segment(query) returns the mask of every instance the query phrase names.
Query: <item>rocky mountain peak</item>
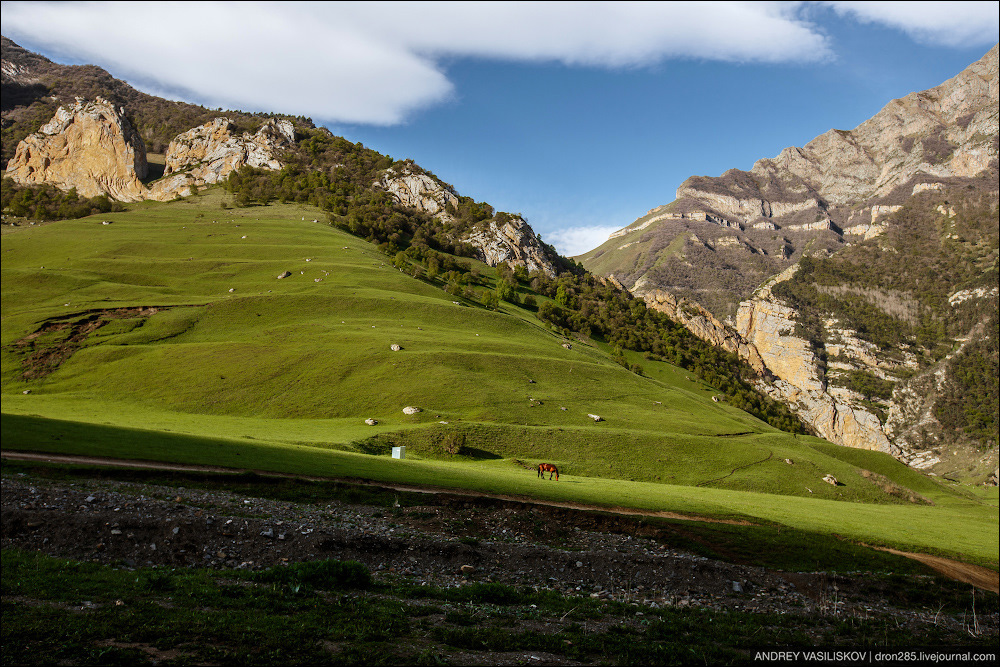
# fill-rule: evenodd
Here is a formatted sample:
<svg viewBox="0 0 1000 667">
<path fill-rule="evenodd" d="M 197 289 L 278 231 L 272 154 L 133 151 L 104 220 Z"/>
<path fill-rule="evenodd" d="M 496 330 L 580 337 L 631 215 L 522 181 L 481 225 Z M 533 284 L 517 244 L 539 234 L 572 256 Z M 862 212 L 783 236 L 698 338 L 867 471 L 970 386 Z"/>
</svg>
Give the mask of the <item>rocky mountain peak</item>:
<svg viewBox="0 0 1000 667">
<path fill-rule="evenodd" d="M 965 295 L 981 304 L 996 296 L 996 277 L 987 275 L 995 256 L 998 137 L 998 46 L 942 85 L 888 102 L 877 114 L 851 130 L 829 130 L 803 146 L 785 148 L 777 156 L 758 160 L 749 171 L 730 169 L 718 177 L 692 176 L 678 188 L 674 202 L 654 208 L 580 259 L 587 269 L 616 277 L 651 307 L 664 312 L 700 337 L 741 357 L 758 372 L 757 388 L 786 404 L 820 435 L 835 443 L 887 452 L 918 468 L 938 464 L 937 449 L 962 450 L 965 436 L 933 425 L 952 370 L 963 349 L 982 340 L 984 306 L 967 306 L 967 315 L 958 314 Z M 940 328 L 951 322 L 948 337 L 921 348 L 919 334 L 892 344 L 887 329 L 909 330 L 929 321 Z M 886 291 L 877 257 L 912 256 L 885 270 L 912 275 L 901 287 Z M 941 305 L 924 298 L 931 285 L 942 285 L 954 279 L 955 304 Z M 797 273 L 805 258 L 832 266 L 820 282 Z M 935 268 L 949 262 L 948 272 L 965 271 L 959 280 Z M 995 450 L 978 465 L 995 468 Z M 946 359 L 939 356 L 946 346 L 953 350 Z"/>
</svg>

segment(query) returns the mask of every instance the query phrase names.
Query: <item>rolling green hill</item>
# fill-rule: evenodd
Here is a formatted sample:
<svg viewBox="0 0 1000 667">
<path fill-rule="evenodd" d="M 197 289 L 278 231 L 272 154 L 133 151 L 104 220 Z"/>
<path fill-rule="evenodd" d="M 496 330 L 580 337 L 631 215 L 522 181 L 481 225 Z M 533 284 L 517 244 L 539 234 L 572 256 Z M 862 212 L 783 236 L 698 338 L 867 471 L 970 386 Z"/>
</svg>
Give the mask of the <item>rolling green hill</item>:
<svg viewBox="0 0 1000 667">
<path fill-rule="evenodd" d="M 220 188 L 183 201 L 139 204 L 124 212 L 3 230 L 3 447 L 221 465 L 553 496 L 568 500 L 743 517 L 832 531 L 861 540 L 973 557 L 994 564 L 998 545 L 982 527 L 996 521 L 996 508 L 909 470 L 887 456 L 868 452 L 842 453 L 819 439 L 782 432 L 716 398 L 719 392 L 681 368 L 627 352 L 629 363 L 644 367 L 640 376 L 616 361 L 602 342 L 547 327 L 530 309 L 505 302 L 494 312 L 475 299 L 452 296 L 439 281 L 410 277 L 374 246 L 320 221 L 317 209 L 289 203 L 224 211 Z M 556 461 L 564 475 L 559 485 L 541 486 L 524 466 L 543 460 Z M 475 296 L 494 288 L 496 270 L 477 263 Z M 387 456 L 391 445 L 407 445 L 405 463 Z M 836 487 L 821 481 L 828 473 L 840 480 Z M 405 416 L 406 405 L 423 411 Z"/>
<path fill-rule="evenodd" d="M 187 202 L 142 206 L 131 212 L 19 229 L 4 236 L 4 388 L 24 406 L 45 401 L 97 401 L 181 413 L 263 419 L 380 420 L 373 432 L 426 425 L 479 423 L 555 429 L 596 429 L 598 441 L 621 438 L 623 433 L 755 437 L 791 438 L 728 405 L 711 403 L 712 389 L 694 380 L 658 381 L 641 377 L 613 362 L 597 343 L 576 338 L 569 344 L 525 309 L 506 303 L 496 312 L 399 271 L 371 245 L 315 220 L 317 211 L 288 204 L 220 212 L 218 191 Z M 347 444 L 358 435 L 353 425 L 345 438 L 325 427 L 319 440 Z M 481 265 L 483 289 L 493 287 L 493 268 Z M 403 406 L 423 407 L 419 415 L 404 416 Z M 587 414 L 600 414 L 606 421 L 596 424 Z M 106 323 L 88 332 L 95 319 Z"/>
</svg>

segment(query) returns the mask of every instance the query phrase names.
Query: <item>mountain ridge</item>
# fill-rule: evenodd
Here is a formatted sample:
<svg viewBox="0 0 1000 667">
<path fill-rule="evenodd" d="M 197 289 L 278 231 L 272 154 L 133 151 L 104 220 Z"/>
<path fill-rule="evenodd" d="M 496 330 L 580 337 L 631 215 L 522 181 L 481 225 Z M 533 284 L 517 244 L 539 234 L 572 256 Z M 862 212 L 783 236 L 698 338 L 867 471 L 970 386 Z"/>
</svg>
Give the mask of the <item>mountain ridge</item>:
<svg viewBox="0 0 1000 667">
<path fill-rule="evenodd" d="M 750 171 L 730 170 L 718 177 L 691 176 L 678 188 L 674 202 L 654 208 L 578 260 L 590 270 L 612 277 L 700 337 L 744 358 L 758 373 L 758 387 L 793 408 L 803 420 L 832 442 L 887 452 L 915 466 L 944 470 L 955 444 L 964 454 L 963 470 L 996 471 L 997 418 L 970 404 L 968 422 L 943 417 L 935 398 L 947 383 L 976 393 L 970 381 L 954 380 L 953 360 L 991 329 L 989 304 L 996 296 L 998 46 L 994 46 L 978 61 L 939 86 L 895 100 L 851 131 L 831 130 L 803 146 L 783 149 L 777 157 L 758 160 Z M 888 291 L 847 259 L 862 256 L 897 276 L 907 276 L 920 267 L 938 267 L 929 273 L 891 281 L 899 285 Z M 821 283 L 810 283 L 815 272 L 798 270 L 808 258 L 828 266 Z M 996 345 L 987 340 L 984 363 L 996 368 Z M 911 264 L 890 262 L 888 253 L 903 251 L 914 258 Z M 995 383 L 995 373 L 981 378 L 987 386 Z M 978 305 L 960 302 L 967 293 Z M 936 390 L 925 378 L 939 377 Z M 914 418 L 920 427 L 904 424 Z"/>
</svg>

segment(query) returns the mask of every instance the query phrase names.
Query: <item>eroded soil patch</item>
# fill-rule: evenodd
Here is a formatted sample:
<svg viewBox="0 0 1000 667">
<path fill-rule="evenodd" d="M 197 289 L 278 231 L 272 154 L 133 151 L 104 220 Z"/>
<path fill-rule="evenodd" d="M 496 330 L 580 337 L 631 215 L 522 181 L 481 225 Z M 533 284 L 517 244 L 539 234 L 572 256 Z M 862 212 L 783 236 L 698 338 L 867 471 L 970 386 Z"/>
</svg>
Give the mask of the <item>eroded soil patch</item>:
<svg viewBox="0 0 1000 667">
<path fill-rule="evenodd" d="M 84 346 L 88 338 L 96 331 L 112 321 L 140 318 L 143 322 L 156 313 L 167 308 L 160 306 L 144 306 L 140 307 L 92 310 L 47 320 L 34 332 L 14 342 L 10 347 L 14 352 L 22 355 L 22 378 L 29 380 L 38 379 L 54 372 L 78 350 Z"/>
</svg>

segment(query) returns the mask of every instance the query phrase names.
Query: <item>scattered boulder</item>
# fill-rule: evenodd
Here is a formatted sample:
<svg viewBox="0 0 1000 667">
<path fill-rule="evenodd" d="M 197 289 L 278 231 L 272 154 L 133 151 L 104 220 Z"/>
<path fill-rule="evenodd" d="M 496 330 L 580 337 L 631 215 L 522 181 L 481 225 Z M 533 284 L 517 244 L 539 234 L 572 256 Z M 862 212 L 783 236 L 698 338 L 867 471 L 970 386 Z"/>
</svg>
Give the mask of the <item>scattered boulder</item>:
<svg viewBox="0 0 1000 667">
<path fill-rule="evenodd" d="M 569 343 L 563 343 L 562 346 L 563 347 L 566 349 L 572 349 L 572 345 Z"/>
<path fill-rule="evenodd" d="M 823 477 L 823 481 L 834 486 L 838 486 L 840 484 L 836 477 L 835 478 L 832 474 L 828 474 Z"/>
<path fill-rule="evenodd" d="M 413 406 L 408 406 L 403 408 L 403 413 L 409 415 L 416 414 L 422 412 L 421 408 Z"/>
<path fill-rule="evenodd" d="M 475 567 L 471 565 L 466 564 L 461 566 L 460 571 L 464 574 L 470 574 L 474 572 L 476 568 Z"/>
<path fill-rule="evenodd" d="M 276 279 L 282 279 L 288 277 L 292 275 L 290 271 L 284 271 L 284 272 L 278 275 Z"/>
<path fill-rule="evenodd" d="M 370 426 L 373 426 L 378 424 L 377 420 L 373 418 L 369 418 L 365 420 L 365 423 Z"/>
<path fill-rule="evenodd" d="M 605 420 L 601 417 L 601 416 L 594 414 L 588 414 L 588 417 L 592 418 L 595 422 L 601 422 Z"/>
<path fill-rule="evenodd" d="M 402 349 L 400 345 L 394 343 L 390 345 L 390 349 L 393 351 L 399 351 Z"/>
<path fill-rule="evenodd" d="M 784 459 L 784 462 L 789 465 L 793 465 L 794 463 L 792 459 L 788 458 Z"/>
</svg>

